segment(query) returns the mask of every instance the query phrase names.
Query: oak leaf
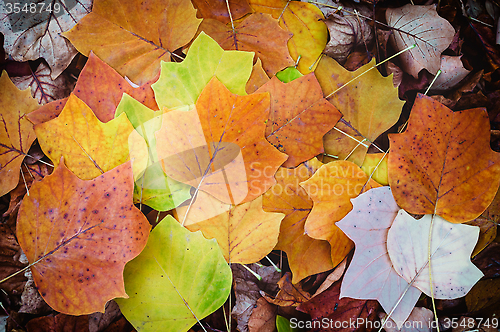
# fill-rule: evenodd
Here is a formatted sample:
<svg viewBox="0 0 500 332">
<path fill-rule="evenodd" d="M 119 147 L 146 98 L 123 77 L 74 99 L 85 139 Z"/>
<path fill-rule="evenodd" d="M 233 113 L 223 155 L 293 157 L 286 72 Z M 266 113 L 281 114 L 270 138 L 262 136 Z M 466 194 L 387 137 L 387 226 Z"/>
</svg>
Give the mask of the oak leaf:
<svg viewBox="0 0 500 332">
<path fill-rule="evenodd" d="M 317 60 L 321 55 L 324 49 L 328 39 L 328 31 L 324 21 L 324 17 L 320 10 L 313 4 L 296 1 L 278 0 L 249 0 L 250 5 L 255 12 L 271 14 L 274 19 L 279 19 L 280 26 L 294 35 L 288 43 L 288 50 L 293 60 L 298 63 L 297 67 L 301 73 L 306 74 L 314 70 L 317 64 Z"/>
<path fill-rule="evenodd" d="M 289 156 L 282 167 L 295 167 L 301 163 L 323 152 L 323 135 L 333 128 L 342 115 L 332 104 L 323 98 L 322 90 L 313 72 L 285 84 L 281 82 L 278 78 L 274 77 L 267 83 L 255 92 L 258 93 L 269 92 L 271 97 L 271 108 L 265 134 L 268 141 L 281 151 Z"/>
<path fill-rule="evenodd" d="M 192 233 L 187 230 L 171 217 L 167 215 L 152 231 L 146 246 L 139 256 L 126 265 L 124 272 L 126 290 L 130 297 L 126 299 L 116 299 L 122 313 L 135 328 L 141 331 L 170 331 L 174 332 L 187 331 L 198 321 L 209 315 L 223 305 L 230 293 L 232 279 L 231 270 L 225 261 L 215 241 L 205 239 L 200 232 Z"/>
<path fill-rule="evenodd" d="M 80 20 L 89 13 L 92 6 L 92 1 L 88 0 L 63 2 L 59 0 L 48 3 L 42 1 L 41 6 L 33 2 L 22 2 L 0 1 L 0 31 L 4 36 L 4 46 L 6 53 L 19 62 L 44 58 L 51 68 L 51 77 L 55 80 L 69 65 L 74 57 L 78 53 L 74 46 L 60 34 L 70 29 Z M 26 5 L 26 11 L 21 10 L 16 13 L 15 5 Z M 35 4 L 35 12 L 32 11 L 32 4 Z"/>
<path fill-rule="evenodd" d="M 255 52 L 256 56 L 261 59 L 264 70 L 270 76 L 274 75 L 279 71 L 286 67 L 296 64 L 289 55 L 287 45 L 288 40 L 292 37 L 292 34 L 282 29 L 279 25 L 277 21 L 268 14 L 259 13 L 255 13 L 246 17 L 240 22 L 234 22 L 234 31 L 230 24 L 224 24 L 219 21 L 211 19 L 204 19 L 198 30 L 203 31 L 213 38 L 224 50 L 234 50 Z"/>
<path fill-rule="evenodd" d="M 309 214 L 305 223 L 305 233 L 316 239 L 326 240 L 330 243 L 333 267 L 339 264 L 354 246 L 352 241 L 337 227 L 335 223 L 345 217 L 352 209 L 352 205 L 350 199 L 358 196 L 367 182 L 366 190 L 371 188 L 381 186 L 372 180 L 368 180 L 368 176 L 356 165 L 348 161 L 337 161 L 323 165 L 307 180 L 300 183 L 314 203 L 312 211 Z"/>
<path fill-rule="evenodd" d="M 333 155 L 340 159 L 346 159 L 360 165 L 363 161 L 368 147 L 376 138 L 394 125 L 399 118 L 404 103 L 398 97 L 397 88 L 393 87 L 392 76 L 384 77 L 374 68 L 375 60 L 352 72 L 348 71 L 342 67 L 334 60 L 325 56 L 320 60 L 315 74 L 327 99 L 344 115 L 335 128 L 324 136 L 325 153 Z M 366 72 L 363 77 L 352 82 L 349 81 Z"/>
<path fill-rule="evenodd" d="M 405 71 L 417 79 L 420 71 L 425 68 L 434 76 L 440 68 L 440 62 L 441 54 L 450 44 L 455 34 L 453 26 L 445 19 L 440 17 L 437 12 L 435 5 L 419 6 L 409 4 L 398 8 L 388 8 L 386 12 L 386 19 L 389 26 L 394 28 L 394 32 L 392 41 L 398 50 L 402 50 L 415 43 L 416 47 L 405 52 L 400 55 Z"/>
<path fill-rule="evenodd" d="M 311 177 L 316 170 L 322 165 L 317 159 L 313 159 L 292 169 L 280 168 L 277 172 L 275 176 L 277 183 L 266 192 L 263 196 L 263 210 L 270 212 L 277 212 L 284 213 L 285 216 L 281 223 L 278 241 L 275 250 L 282 250 L 286 252 L 293 278 L 292 281 L 295 284 L 307 276 L 326 271 L 334 267 L 331 260 L 331 248 L 327 241 L 315 239 L 304 233 L 304 225 L 313 205 L 312 201 L 305 190 L 298 184 Z"/>
<path fill-rule="evenodd" d="M 250 264 L 259 261 L 272 251 L 278 241 L 278 237 L 281 220 L 286 216 L 282 213 L 266 212 L 262 209 L 262 195 L 252 201 L 238 205 L 234 208 L 228 207 L 226 212 L 206 220 L 191 224 L 186 224 L 186 227 L 191 231 L 201 230 L 206 238 L 215 238 L 217 241 L 226 260 L 230 263 Z"/>
<path fill-rule="evenodd" d="M 21 165 L 32 144 L 36 137 L 32 125 L 25 116 L 37 108 L 38 104 L 32 97 L 30 91 L 26 90 L 22 91 L 15 86 L 4 71 L 0 77 L 0 119 L 2 124 L 0 127 L 0 196 L 4 195 L 16 187 L 18 183 Z"/>
<path fill-rule="evenodd" d="M 353 210 L 336 224 L 349 238 L 355 242 L 355 250 L 353 258 L 344 276 L 341 287 L 340 298 L 347 297 L 358 299 L 364 299 L 377 300 L 387 314 L 398 304 L 391 316 L 398 324 L 398 329 L 406 321 L 419 298 L 421 291 L 411 286 L 405 294 L 405 289 L 409 284 L 393 269 L 386 244 L 388 232 L 399 210 L 389 187 L 373 188 L 352 200 Z M 401 302 L 397 303 L 403 294 Z"/>
<path fill-rule="evenodd" d="M 246 15 L 252 12 L 252 10 L 247 0 L 231 0 L 227 1 L 221 0 L 192 0 L 193 4 L 198 11 L 197 16 L 198 18 L 209 19 L 216 19 L 224 24 L 228 23 L 232 20 L 237 20 Z M 230 17 L 228 10 L 228 6 L 231 11 L 231 15 Z"/>
<path fill-rule="evenodd" d="M 129 147 L 128 140 L 134 130 L 130 122 L 124 114 L 114 120 L 104 123 L 100 122 L 95 116 L 91 109 L 72 93 L 58 118 L 35 126 L 35 130 L 40 146 L 56 167 L 59 163 L 61 156 L 65 158 L 65 163 L 72 172 L 82 179 L 91 179 L 129 160 L 130 149 L 137 149 L 141 151 L 147 151 L 144 141 L 139 145 Z M 147 161 L 147 156 L 143 156 L 133 162 L 134 174 L 138 174 L 140 169 L 144 169 Z"/>
<path fill-rule="evenodd" d="M 20 244 L 29 261 L 35 282 L 41 295 L 53 309 L 66 314 L 75 315 L 89 314 L 98 311 L 104 312 L 105 302 L 116 297 L 126 297 L 122 276 L 125 263 L 139 254 L 146 244 L 150 228 L 148 221 L 132 203 L 133 180 L 130 163 L 123 164 L 90 181 L 79 180 L 61 162 L 53 173 L 31 187 L 29 196 L 25 197 L 20 208 L 17 221 L 17 236 Z"/>
<path fill-rule="evenodd" d="M 122 98 L 123 92 L 128 94 L 146 106 L 154 110 L 159 109 L 155 101 L 153 92 L 151 88 L 152 81 L 147 82 L 136 89 L 126 81 L 121 75 L 91 52 L 87 61 L 79 76 L 75 87 L 73 93 L 92 109 L 97 118 L 103 122 L 111 121 L 114 117 L 116 108 Z M 28 116 L 29 120 L 36 125 L 48 121 L 57 117 L 61 112 L 68 99 L 64 99 L 51 102 L 39 108 Z"/>
<path fill-rule="evenodd" d="M 245 86 L 252 72 L 253 58 L 253 54 L 249 52 L 237 51 L 225 51 L 209 36 L 202 32 L 197 37 L 191 45 L 185 58 L 181 63 L 171 62 L 162 62 L 160 76 L 157 82 L 152 85 L 158 105 L 161 110 L 165 108 L 174 109 L 188 105 L 191 106 L 195 104 L 202 91 L 209 82 L 215 76 L 219 80 L 233 93 L 241 95 L 246 95 Z"/>
<path fill-rule="evenodd" d="M 250 201 L 261 195 L 275 183 L 274 174 L 280 165 L 286 160 L 287 156 L 281 153 L 265 139 L 264 134 L 270 103 L 269 95 L 265 93 L 240 96 L 232 94 L 217 78 L 213 78 L 203 91 L 196 103 L 196 109 L 189 111 L 172 111 L 164 113 L 162 127 L 156 134 L 156 140 L 163 143 L 157 145 L 158 157 L 161 161 L 163 169 L 168 176 L 176 180 L 193 186 L 228 204 L 234 205 Z"/>
<path fill-rule="evenodd" d="M 156 76 L 160 69 L 160 60 L 170 61 L 174 51 L 188 43 L 196 32 L 201 20 L 196 18 L 196 11 L 189 0 L 153 0 L 145 2 L 139 2 L 132 0 L 121 1 L 117 0 L 96 0 L 93 4 L 92 12 L 83 18 L 74 28 L 63 34 L 82 53 L 88 56 L 92 51 L 122 75 L 126 76 L 136 84 L 142 84 Z"/>
<path fill-rule="evenodd" d="M 493 200 L 500 183 L 500 155 L 491 150 L 489 140 L 489 123 L 488 116 L 484 109 L 477 109 L 455 112 L 429 97 L 418 95 L 412 109 L 407 129 L 403 134 L 389 134 L 391 152 L 388 160 L 389 182 L 397 203 L 402 208 L 411 213 L 418 214 L 437 214 L 451 222 L 459 223 L 471 220 L 479 216 Z"/>
</svg>

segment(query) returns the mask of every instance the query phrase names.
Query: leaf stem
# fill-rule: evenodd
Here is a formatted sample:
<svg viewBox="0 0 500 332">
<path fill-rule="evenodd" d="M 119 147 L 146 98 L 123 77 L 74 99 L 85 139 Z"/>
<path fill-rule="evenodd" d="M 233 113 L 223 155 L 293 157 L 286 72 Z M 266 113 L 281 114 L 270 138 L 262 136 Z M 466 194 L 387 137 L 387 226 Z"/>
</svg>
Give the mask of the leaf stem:
<svg viewBox="0 0 500 332">
<path fill-rule="evenodd" d="M 424 94 L 424 95 L 428 95 L 427 94 L 431 88 L 433 84 L 434 84 L 438 77 L 442 72 L 441 69 L 439 69 L 436 74 L 436 75 L 426 90 Z"/>
</svg>

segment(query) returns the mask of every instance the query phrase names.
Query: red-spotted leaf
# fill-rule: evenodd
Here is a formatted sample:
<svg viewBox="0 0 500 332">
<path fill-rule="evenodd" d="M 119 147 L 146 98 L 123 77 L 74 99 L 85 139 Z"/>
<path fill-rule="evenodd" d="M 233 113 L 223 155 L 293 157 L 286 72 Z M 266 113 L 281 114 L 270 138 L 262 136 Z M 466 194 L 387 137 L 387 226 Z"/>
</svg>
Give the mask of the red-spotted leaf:
<svg viewBox="0 0 500 332">
<path fill-rule="evenodd" d="M 20 244 L 29 261 L 34 280 L 40 294 L 53 309 L 62 313 L 73 315 L 89 314 L 98 311 L 104 312 L 105 302 L 117 297 L 128 297 L 124 290 L 123 270 L 126 263 L 138 255 L 145 246 L 149 235 L 150 226 L 146 218 L 133 204 L 133 177 L 130 162 L 121 165 L 92 180 L 84 181 L 73 175 L 61 161 L 53 173 L 31 187 L 29 196 L 25 197 L 19 211 L 17 222 L 17 236 Z"/>
</svg>

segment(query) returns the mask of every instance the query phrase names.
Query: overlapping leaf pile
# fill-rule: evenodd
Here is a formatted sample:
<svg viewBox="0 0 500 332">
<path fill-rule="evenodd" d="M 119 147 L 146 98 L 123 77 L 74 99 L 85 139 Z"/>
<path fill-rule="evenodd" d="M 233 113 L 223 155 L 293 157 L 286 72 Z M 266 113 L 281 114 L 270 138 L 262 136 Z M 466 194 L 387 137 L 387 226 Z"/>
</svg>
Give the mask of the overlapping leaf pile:
<svg viewBox="0 0 500 332">
<path fill-rule="evenodd" d="M 230 1 L 226 4 L 237 8 L 229 18 L 223 6 L 198 1 L 174 0 L 149 2 L 97 0 L 91 12 L 65 35 L 78 50 L 89 57 L 71 96 L 39 107 L 28 92 L 17 90 L 4 72 L 0 78 L 0 114 L 4 124 L 0 130 L 0 191 L 2 195 L 17 187 L 21 164 L 35 138 L 55 170 L 33 185 L 21 204 L 17 218 L 17 237 L 30 265 L 35 284 L 44 300 L 54 309 L 64 314 L 81 315 L 103 310 L 107 301 L 116 298 L 123 315 L 139 330 L 186 331 L 225 304 L 232 289 L 232 274 L 229 264 L 257 263 L 274 249 L 286 252 L 292 275 L 279 281 L 280 293 L 264 303 L 296 307 L 314 319 L 347 317 L 375 319 L 378 305 L 401 327 L 411 314 L 422 292 L 433 299 L 453 299 L 465 296 L 483 274 L 470 260 L 475 244 L 482 238 L 481 250 L 489 243 L 477 226 L 463 225 L 484 213 L 493 200 L 500 184 L 500 156 L 489 147 L 489 117 L 482 108 L 455 112 L 427 96 L 417 95 L 405 132 L 389 135 L 390 152 L 366 155 L 370 146 L 399 120 L 403 105 L 391 76 L 383 77 L 375 68 L 375 59 L 351 73 L 328 56 L 319 57 L 327 42 L 327 32 L 320 9 L 308 3 L 277 1 Z M 312 298 L 299 288 L 301 279 L 335 268 L 335 286 Z M 158 212 L 170 211 L 153 229 L 142 212 L 145 205 Z M 422 61 L 409 67 L 413 77 L 424 67 Z M 346 258 L 354 248 L 354 255 L 344 274 Z M 334 311 L 319 308 L 335 301 Z M 122 75 L 141 85 L 133 88 Z M 408 213 L 425 215 L 418 220 Z"/>
</svg>

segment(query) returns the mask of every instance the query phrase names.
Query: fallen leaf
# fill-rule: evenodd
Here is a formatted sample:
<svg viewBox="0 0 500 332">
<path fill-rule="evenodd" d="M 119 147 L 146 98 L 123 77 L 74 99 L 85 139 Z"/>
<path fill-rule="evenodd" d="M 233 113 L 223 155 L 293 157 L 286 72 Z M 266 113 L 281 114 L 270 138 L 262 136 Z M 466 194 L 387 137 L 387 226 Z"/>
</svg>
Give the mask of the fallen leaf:
<svg viewBox="0 0 500 332">
<path fill-rule="evenodd" d="M 469 312 L 476 312 L 484 309 L 496 304 L 500 301 L 500 279 L 484 279 L 479 281 L 470 291 L 465 297 L 467 308 Z"/>
<path fill-rule="evenodd" d="M 241 264 L 232 264 L 231 267 L 233 273 L 234 285 L 234 290 L 236 302 L 231 311 L 232 316 L 237 322 L 237 327 L 240 332 L 247 331 L 250 329 L 249 320 L 258 303 L 262 303 L 263 298 L 260 292 L 275 293 L 278 289 L 277 283 L 280 278 L 280 274 L 273 266 L 259 266 L 256 264 L 251 264 L 246 266 L 262 277 L 260 281 Z M 267 306 L 272 306 L 269 302 Z"/>
<path fill-rule="evenodd" d="M 374 35 L 372 28 L 362 16 L 369 17 L 372 15 L 372 11 L 366 7 L 356 6 L 356 9 L 349 6 L 342 6 L 343 9 L 342 14 L 333 13 L 325 19 L 325 23 L 329 31 L 330 39 L 326 45 L 324 53 L 341 63 L 345 62 L 347 58 L 356 47 L 362 45 L 368 45 L 372 42 Z M 354 10 L 358 12 L 358 15 L 354 14 Z"/>
<path fill-rule="evenodd" d="M 389 184 L 388 179 L 388 168 L 387 164 L 388 158 L 387 154 L 383 153 L 370 153 L 366 155 L 361 168 L 367 175 L 380 184 L 384 186 Z"/>
<path fill-rule="evenodd" d="M 431 90 L 447 90 L 455 86 L 463 80 L 471 71 L 464 68 L 463 64 L 461 60 L 461 56 L 453 56 L 441 55 L 441 64 L 440 69 L 442 72 L 436 79 L 431 87 Z"/>
<path fill-rule="evenodd" d="M 122 75 L 127 77 L 135 83 L 140 85 L 156 76 L 160 69 L 160 60 L 171 61 L 171 57 L 176 58 L 173 52 L 188 43 L 195 34 L 201 20 L 196 18 L 196 12 L 190 0 L 152 0 L 145 2 L 139 2 L 132 0 L 121 1 L 117 0 L 96 0 L 93 4 L 92 12 L 83 18 L 74 28 L 63 34 L 82 54 L 88 56 L 92 51 Z"/>
<path fill-rule="evenodd" d="M 348 298 L 339 299 L 340 289 L 341 282 L 337 282 L 329 289 L 308 301 L 300 305 L 297 309 L 310 315 L 313 321 L 308 322 L 312 325 L 305 328 L 315 328 L 315 331 L 339 331 L 339 329 L 346 332 L 363 331 L 372 330 L 367 325 L 369 324 L 374 325 L 373 323 L 377 317 L 378 305 L 376 301 L 359 300 Z M 314 326 L 311 324 L 316 323 L 326 322 L 325 325 L 317 324 Z M 360 324 L 354 323 L 360 320 Z"/>
<path fill-rule="evenodd" d="M 344 276 L 341 287 L 340 298 L 348 297 L 356 299 L 377 300 L 387 314 L 396 306 L 391 316 L 397 323 L 399 329 L 407 319 L 419 298 L 421 293 L 416 287 L 411 287 L 404 293 L 409 283 L 399 276 L 392 266 L 387 247 L 387 235 L 399 210 L 389 187 L 373 188 L 352 200 L 353 208 L 349 214 L 336 224 L 356 245 L 353 258 Z M 403 294 L 401 302 L 397 303 Z M 418 245 L 415 241 L 412 245 Z"/>
<path fill-rule="evenodd" d="M 489 125 L 487 113 L 482 109 L 476 109 L 454 112 L 431 98 L 420 94 L 414 103 L 405 133 L 399 134 L 389 134 L 391 152 L 388 159 L 389 182 L 397 203 L 400 207 L 413 214 L 437 214 L 451 222 L 459 223 L 469 221 L 479 216 L 493 200 L 500 183 L 500 155 L 491 150 L 489 140 Z"/>
<path fill-rule="evenodd" d="M 163 62 L 161 66 L 161 73 L 157 82 L 152 85 L 159 108 L 175 109 L 186 105 L 191 106 L 195 104 L 202 91 L 209 82 L 214 76 L 223 83 L 226 88 L 233 93 L 240 95 L 246 95 L 245 86 L 252 72 L 253 54 L 249 52 L 237 51 L 225 51 L 210 37 L 202 32 L 198 36 L 191 45 L 185 58 L 181 63 L 169 62 Z"/>
<path fill-rule="evenodd" d="M 278 78 L 274 77 L 267 83 L 255 92 L 258 93 L 269 92 L 271 97 L 271 107 L 265 133 L 267 140 L 282 152 L 288 154 L 288 159 L 283 163 L 283 167 L 295 167 L 304 162 L 323 152 L 323 136 L 334 127 L 342 115 L 334 106 L 324 98 L 320 86 L 313 72 L 287 83 L 282 83 Z"/>
<path fill-rule="evenodd" d="M 288 43 L 288 48 L 290 55 L 294 61 L 298 63 L 297 67 L 301 73 L 306 74 L 314 70 L 318 59 L 321 55 L 324 49 L 328 39 L 328 29 L 323 21 L 324 17 L 320 10 L 313 4 L 298 1 L 294 2 L 285 0 L 273 1 L 275 0 L 249 0 L 250 6 L 257 12 L 271 14 L 274 19 L 279 19 L 279 23 L 282 28 L 292 33 L 293 36 Z"/>
<path fill-rule="evenodd" d="M 248 323 L 248 330 L 251 332 L 275 332 L 275 325 L 277 308 L 269 303 L 262 297 L 258 299 L 256 304 L 257 306 L 253 311 Z"/>
<path fill-rule="evenodd" d="M 487 209 L 480 217 L 466 223 L 467 225 L 476 226 L 480 227 L 480 233 L 478 241 L 476 245 L 472 254 L 472 257 L 474 257 L 491 243 L 495 240 L 497 233 L 497 223 L 483 217 L 488 211 Z"/>
<path fill-rule="evenodd" d="M 277 73 L 276 72 L 276 76 L 281 82 L 285 83 L 288 83 L 303 76 L 305 76 L 295 67 L 287 67 L 281 71 Z"/>
<path fill-rule="evenodd" d="M 398 328 L 396 323 L 391 317 L 390 321 L 387 321 L 384 326 L 385 331 L 390 332 L 428 332 L 432 331 L 432 325 L 434 321 L 434 313 L 430 310 L 426 308 L 422 307 L 415 307 L 406 321 L 401 328 Z M 387 316 L 385 314 L 379 313 L 379 318 L 382 319 Z"/>
<path fill-rule="evenodd" d="M 128 143 L 129 135 L 133 132 L 133 128 L 126 116 L 122 115 L 114 120 L 104 123 L 97 119 L 90 108 L 76 96 L 72 94 L 69 98 L 62 112 L 57 118 L 35 126 L 35 130 L 41 148 L 57 168 L 62 155 L 69 169 L 82 179 L 91 179 L 123 163 L 129 159 L 129 147 Z M 134 169 L 144 169 L 147 158 L 143 160 L 137 160 L 133 165 Z M 142 151 L 147 149 L 142 146 L 137 148 Z M 134 171 L 134 175 L 141 172 Z"/>
<path fill-rule="evenodd" d="M 198 321 L 209 315 L 223 305 L 230 293 L 232 280 L 231 271 L 214 240 L 206 240 L 200 232 L 194 233 L 189 232 L 170 216 L 166 216 L 151 232 L 147 245 L 138 257 L 126 265 L 124 272 L 124 276 L 127 292 L 131 298 L 116 300 L 123 314 L 134 327 L 143 331 L 187 331 Z"/>
<path fill-rule="evenodd" d="M 48 3 L 42 2 L 43 6 L 35 6 L 35 12 L 31 11 L 31 2 L 28 9 L 29 14 L 23 11 L 15 12 L 12 7 L 13 2 L 5 1 L 0 2 L 0 31 L 4 36 L 4 47 L 7 53 L 16 61 L 36 60 L 43 57 L 50 66 L 52 79 L 56 79 L 70 64 L 74 56 L 78 53 L 71 43 L 62 37 L 62 33 L 70 29 L 90 11 L 92 4 L 90 0 L 63 2 L 59 0 Z"/>
<path fill-rule="evenodd" d="M 205 19 L 215 19 L 225 24 L 230 22 L 232 17 L 233 20 L 237 20 L 246 15 L 252 12 L 252 10 L 250 6 L 246 0 L 231 0 L 227 1 L 221 0 L 193 0 L 194 7 L 198 10 L 197 17 Z M 228 10 L 228 6 L 231 11 L 231 15 L 230 17 Z"/>
<path fill-rule="evenodd" d="M 0 223 L 0 281 L 26 267 L 27 261 L 21 259 L 22 257 L 22 251 L 18 243 L 15 233 L 16 218 L 11 215 L 4 222 Z M 2 283 L 2 289 L 8 294 L 22 294 L 24 288 L 27 282 L 27 278 L 21 272 Z"/>
<path fill-rule="evenodd" d="M 291 322 L 286 318 L 282 316 L 278 315 L 276 315 L 276 328 L 278 332 L 295 332 L 300 331 L 296 328 L 292 328 L 291 326 Z"/>
<path fill-rule="evenodd" d="M 262 63 L 260 59 L 258 58 L 252 69 L 252 71 L 245 88 L 246 92 L 246 93 L 250 94 L 253 93 L 263 85 L 269 81 L 269 78 L 262 67 Z"/>
<path fill-rule="evenodd" d="M 484 274 L 484 278 L 495 278 L 500 277 L 500 244 L 496 242 L 492 242 L 492 243 L 477 255 L 473 259 L 474 263 Z"/>
<path fill-rule="evenodd" d="M 441 54 L 451 43 L 455 34 L 453 26 L 445 19 L 440 17 L 437 12 L 435 5 L 419 6 L 409 4 L 398 8 L 388 8 L 386 12 L 386 19 L 389 26 L 393 28 L 393 39 L 391 39 L 397 49 L 402 50 L 415 43 L 416 47 L 405 52 L 399 56 L 403 65 L 403 69 L 415 78 L 418 78 L 418 73 L 424 68 L 428 70 L 431 74 L 435 75 L 440 67 L 440 62 Z M 435 31 L 439 31 L 438 35 Z"/>
<path fill-rule="evenodd" d="M 146 106 L 154 110 L 158 110 L 151 87 L 152 81 L 147 82 L 138 88 L 132 87 L 121 75 L 91 52 L 85 65 L 79 76 L 75 87 L 73 93 L 92 109 L 97 118 L 103 122 L 111 121 L 115 116 L 115 111 L 122 97 L 123 93 L 126 93 Z M 61 100 L 56 100 L 41 107 L 29 115 L 29 120 L 35 124 L 46 122 L 59 116 L 68 98 Z"/>
<path fill-rule="evenodd" d="M 196 104 L 196 109 L 189 111 L 171 111 L 164 114 L 162 127 L 156 134 L 156 139 L 165 143 L 157 146 L 159 158 L 162 162 L 163 169 L 169 177 L 204 191 L 226 203 L 237 204 L 251 201 L 265 192 L 275 183 L 274 174 L 287 157 L 272 146 L 264 137 L 265 122 L 268 117 L 269 95 L 264 93 L 241 96 L 232 94 L 214 77 L 203 91 Z"/>
<path fill-rule="evenodd" d="M 89 315 L 88 324 L 89 322 L 89 332 L 96 332 L 107 331 L 106 329 L 116 320 L 123 317 L 120 310 L 118 305 L 115 301 L 111 300 L 106 305 L 104 313 L 99 312 Z"/>
<path fill-rule="evenodd" d="M 317 290 L 313 295 L 312 297 L 314 297 L 320 294 L 324 291 L 328 289 L 331 285 L 342 278 L 343 275 L 345 271 L 347 262 L 347 256 L 334 270 L 332 273 L 330 273 Z"/>
<path fill-rule="evenodd" d="M 306 191 L 314 203 L 312 211 L 309 214 L 305 223 L 305 233 L 316 239 L 326 240 L 330 243 L 332 260 L 333 266 L 338 265 L 351 250 L 354 246 L 351 240 L 337 227 L 335 223 L 345 217 L 352 208 L 350 200 L 360 194 L 365 184 L 368 180 L 368 176 L 356 165 L 347 161 L 339 161 L 326 164 L 320 167 L 312 177 L 300 184 Z M 366 190 L 379 186 L 375 181 L 369 180 Z"/>
<path fill-rule="evenodd" d="M 384 77 L 375 69 L 365 72 L 375 66 L 375 60 L 353 72 L 349 72 L 343 68 L 334 60 L 324 55 L 319 63 L 315 73 L 325 96 L 344 115 L 336 127 L 357 139 L 355 140 L 334 129 L 324 136 L 325 153 L 337 156 L 339 160 L 346 159 L 360 165 L 362 164 L 368 147 L 376 138 L 394 125 L 399 118 L 404 102 L 399 100 L 397 91 L 392 82 L 392 76 Z M 348 82 L 366 72 L 361 78 L 347 84 Z M 354 131 L 349 133 L 346 128 Z"/>
<path fill-rule="evenodd" d="M 75 176 L 61 163 L 52 174 L 35 183 L 21 205 L 17 221 L 17 238 L 30 263 L 34 279 L 39 292 L 45 300 L 53 309 L 66 314 L 77 315 L 88 314 L 98 311 L 104 312 L 104 306 L 107 301 L 116 297 L 126 297 L 122 276 L 125 263 L 139 254 L 146 244 L 150 228 L 148 221 L 131 202 L 133 181 L 130 163 L 126 163 L 90 181 L 82 181 Z"/>
<path fill-rule="evenodd" d="M 262 195 L 252 201 L 237 206 L 233 208 L 228 207 L 226 212 L 215 217 L 193 224 L 185 224 L 190 231 L 196 231 L 201 230 L 207 239 L 215 238 L 227 262 L 232 263 L 250 264 L 259 261 L 272 251 L 278 240 L 280 224 L 285 215 L 281 213 L 265 212 L 262 208 Z"/>
<path fill-rule="evenodd" d="M 60 75 L 54 81 L 50 74 L 50 68 L 43 62 L 41 62 L 36 71 L 27 76 L 18 77 L 14 77 L 10 80 L 21 90 L 31 88 L 31 93 L 40 105 L 46 104 L 52 101 L 64 98 L 68 96 L 73 88 L 74 82 L 72 85 L 71 83 L 66 75 Z"/>
<path fill-rule="evenodd" d="M 134 175 L 135 180 L 134 193 L 134 203 L 139 203 L 147 205 L 158 211 L 167 211 L 175 208 L 191 197 L 190 192 L 191 186 L 181 183 L 169 178 L 163 171 L 157 155 L 155 132 L 161 128 L 162 112 L 160 111 L 155 112 L 128 95 L 124 93 L 122 99 L 116 110 L 115 117 L 121 116 L 119 114 L 125 113 L 130 121 L 135 130 L 140 135 L 131 135 L 128 142 L 129 146 L 133 146 L 137 144 L 140 148 L 142 142 L 146 143 L 147 151 L 139 151 L 137 156 L 131 155 L 131 158 L 141 158 L 147 154 L 147 165 L 145 170 L 141 169 L 134 169 L 140 173 Z M 137 151 L 132 148 L 131 152 Z"/>
<path fill-rule="evenodd" d="M 213 38 L 224 50 L 234 50 L 255 52 L 256 56 L 261 59 L 263 68 L 269 76 L 275 75 L 279 71 L 286 67 L 296 64 L 289 55 L 287 45 L 288 40 L 292 37 L 292 34 L 282 29 L 279 25 L 277 21 L 268 14 L 258 13 L 247 15 L 241 22 L 234 22 L 234 31 L 231 24 L 225 24 L 213 19 L 204 19 L 198 30 L 203 31 Z"/>
<path fill-rule="evenodd" d="M 35 139 L 35 133 L 33 129 L 33 125 L 26 119 L 25 115 L 35 110 L 38 106 L 37 102 L 31 97 L 31 93 L 27 90 L 21 91 L 15 86 L 4 71 L 0 77 L 0 118 L 3 124 L 0 128 L 0 197 L 9 192 L 17 186 L 19 178 L 19 171 L 22 163 L 31 145 Z"/>
<path fill-rule="evenodd" d="M 284 276 L 278 281 L 278 285 L 280 289 L 275 298 L 272 298 L 266 295 L 264 296 L 266 300 L 270 303 L 280 306 L 292 306 L 297 307 L 302 303 L 306 302 L 311 298 L 310 294 L 302 289 L 300 283 L 296 284 L 292 284 L 289 272 L 286 272 Z"/>
<path fill-rule="evenodd" d="M 453 224 L 436 215 L 426 215 L 417 221 L 404 210 L 400 210 L 387 234 L 387 247 L 391 261 L 396 271 L 407 281 L 427 295 L 431 296 L 428 258 L 429 234 L 432 219 L 432 236 L 430 245 L 432 273 L 433 295 L 435 299 L 453 299 L 465 296 L 472 287 L 484 274 L 470 261 L 470 257 L 479 235 L 479 227 L 460 224 Z"/>
<path fill-rule="evenodd" d="M 89 321 L 87 315 L 76 316 L 72 316 L 63 314 L 50 315 L 36 318 L 31 320 L 27 323 L 26 328 L 28 332 L 48 332 L 46 331 L 55 332 L 78 331 L 85 332 L 89 331 Z"/>
<path fill-rule="evenodd" d="M 307 276 L 326 271 L 334 267 L 331 261 L 331 247 L 327 241 L 314 239 L 304 233 L 304 226 L 307 217 L 311 211 L 313 202 L 309 197 L 307 192 L 298 184 L 310 178 L 313 174 L 322 165 L 316 158 L 292 169 L 280 168 L 277 172 L 275 176 L 277 183 L 266 192 L 263 196 L 263 210 L 270 212 L 277 212 L 284 213 L 285 216 L 281 223 L 278 241 L 275 249 L 282 250 L 286 252 L 293 278 L 292 282 L 296 284 Z"/>
</svg>

